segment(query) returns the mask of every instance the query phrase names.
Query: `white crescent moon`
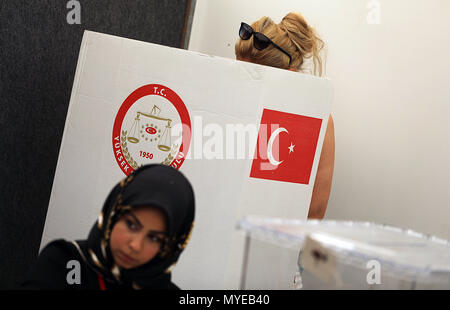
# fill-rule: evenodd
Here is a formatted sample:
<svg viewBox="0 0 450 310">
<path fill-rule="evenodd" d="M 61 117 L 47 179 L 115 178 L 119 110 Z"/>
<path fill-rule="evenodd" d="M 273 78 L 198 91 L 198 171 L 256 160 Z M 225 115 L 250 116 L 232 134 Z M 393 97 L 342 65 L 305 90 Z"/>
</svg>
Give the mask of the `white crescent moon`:
<svg viewBox="0 0 450 310">
<path fill-rule="evenodd" d="M 272 151 L 273 143 L 278 135 L 282 132 L 284 132 L 288 133 L 288 131 L 284 128 L 279 128 L 275 130 L 271 135 L 268 142 L 267 155 L 268 158 L 270 163 L 275 166 L 277 166 L 283 162 L 284 161 L 276 161 L 273 156 Z"/>
</svg>

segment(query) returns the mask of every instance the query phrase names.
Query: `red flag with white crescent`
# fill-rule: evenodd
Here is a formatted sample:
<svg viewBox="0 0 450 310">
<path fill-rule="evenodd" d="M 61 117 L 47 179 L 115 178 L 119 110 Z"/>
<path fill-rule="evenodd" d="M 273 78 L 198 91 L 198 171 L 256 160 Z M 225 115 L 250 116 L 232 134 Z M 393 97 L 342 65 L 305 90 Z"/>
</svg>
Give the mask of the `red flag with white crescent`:
<svg viewBox="0 0 450 310">
<path fill-rule="evenodd" d="M 322 122 L 322 119 L 310 117 L 267 109 L 264 109 L 259 130 L 258 137 L 257 146 L 251 169 L 250 177 L 255 178 L 303 184 L 309 184 L 310 177 L 316 150 Z"/>
</svg>

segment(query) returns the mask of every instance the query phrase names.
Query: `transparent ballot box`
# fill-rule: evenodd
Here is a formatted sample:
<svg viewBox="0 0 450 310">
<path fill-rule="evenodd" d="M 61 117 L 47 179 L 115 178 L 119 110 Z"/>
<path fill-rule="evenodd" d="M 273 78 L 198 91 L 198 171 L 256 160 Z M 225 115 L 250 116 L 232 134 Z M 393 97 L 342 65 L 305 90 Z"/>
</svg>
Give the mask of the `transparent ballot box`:
<svg viewBox="0 0 450 310">
<path fill-rule="evenodd" d="M 237 228 L 245 233 L 244 254 L 240 289 L 450 289 L 450 241 L 408 230 L 373 223 L 341 221 L 319 220 L 306 221 L 274 218 L 246 217 L 239 221 Z"/>
</svg>

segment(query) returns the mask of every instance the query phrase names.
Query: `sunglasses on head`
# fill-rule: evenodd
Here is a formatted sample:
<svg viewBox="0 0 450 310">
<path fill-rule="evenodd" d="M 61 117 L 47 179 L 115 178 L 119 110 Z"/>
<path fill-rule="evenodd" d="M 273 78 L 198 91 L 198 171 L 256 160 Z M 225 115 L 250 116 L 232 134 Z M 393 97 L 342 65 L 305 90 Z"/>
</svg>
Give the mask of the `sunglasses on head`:
<svg viewBox="0 0 450 310">
<path fill-rule="evenodd" d="M 285 54 L 289 57 L 289 66 L 291 63 L 292 58 L 291 58 L 290 54 L 285 51 L 266 36 L 264 34 L 257 32 L 255 32 L 251 26 L 243 22 L 241 22 L 240 30 L 239 31 L 239 35 L 242 40 L 249 40 L 252 36 L 253 34 L 254 38 L 254 47 L 259 50 L 262 50 L 266 48 L 271 44 L 272 44 L 279 50 Z"/>
</svg>

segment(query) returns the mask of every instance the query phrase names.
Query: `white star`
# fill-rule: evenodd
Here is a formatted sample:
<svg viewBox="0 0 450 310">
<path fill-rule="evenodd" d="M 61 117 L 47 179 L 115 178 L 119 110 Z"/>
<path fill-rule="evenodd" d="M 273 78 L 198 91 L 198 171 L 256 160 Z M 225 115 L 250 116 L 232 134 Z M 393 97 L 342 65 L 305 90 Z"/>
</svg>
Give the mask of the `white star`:
<svg viewBox="0 0 450 310">
<path fill-rule="evenodd" d="M 289 149 L 289 154 L 292 152 L 294 152 L 294 147 L 296 146 L 292 144 L 292 141 L 290 147 L 288 147 Z"/>
</svg>

